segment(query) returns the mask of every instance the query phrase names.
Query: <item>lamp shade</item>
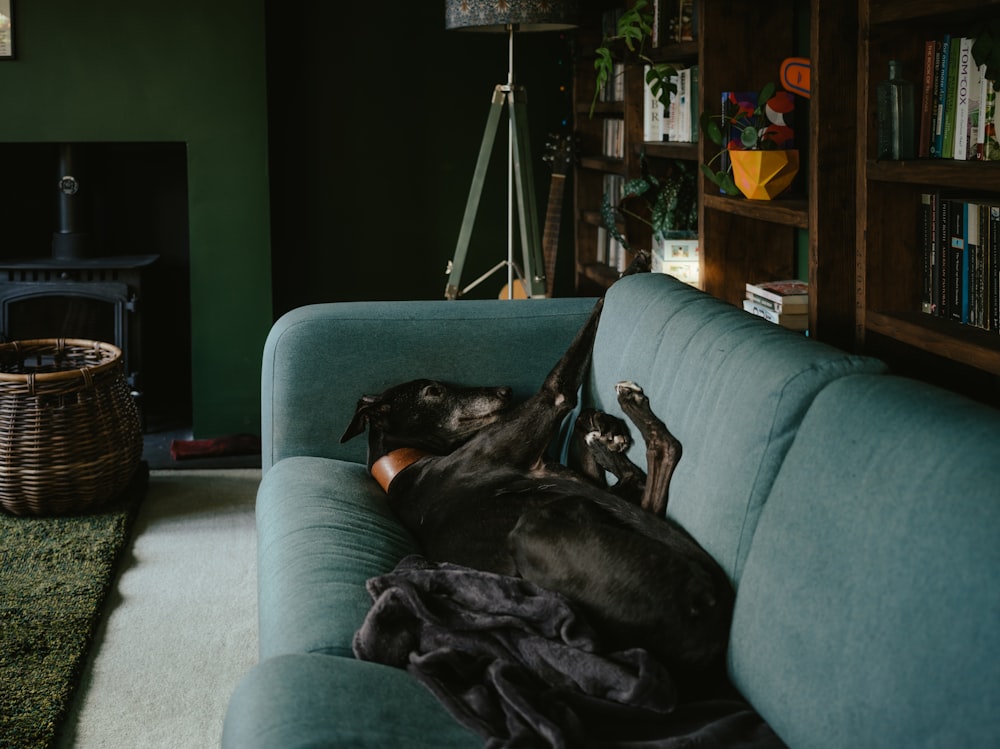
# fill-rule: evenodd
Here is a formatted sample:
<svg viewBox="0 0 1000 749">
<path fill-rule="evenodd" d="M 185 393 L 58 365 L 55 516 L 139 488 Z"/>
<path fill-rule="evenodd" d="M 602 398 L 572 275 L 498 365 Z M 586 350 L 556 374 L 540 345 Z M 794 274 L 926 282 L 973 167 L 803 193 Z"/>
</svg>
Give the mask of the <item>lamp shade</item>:
<svg viewBox="0 0 1000 749">
<path fill-rule="evenodd" d="M 554 31 L 576 27 L 578 0 L 446 0 L 446 28 L 471 31 L 504 32 L 510 26 L 516 26 L 518 31 Z"/>
</svg>

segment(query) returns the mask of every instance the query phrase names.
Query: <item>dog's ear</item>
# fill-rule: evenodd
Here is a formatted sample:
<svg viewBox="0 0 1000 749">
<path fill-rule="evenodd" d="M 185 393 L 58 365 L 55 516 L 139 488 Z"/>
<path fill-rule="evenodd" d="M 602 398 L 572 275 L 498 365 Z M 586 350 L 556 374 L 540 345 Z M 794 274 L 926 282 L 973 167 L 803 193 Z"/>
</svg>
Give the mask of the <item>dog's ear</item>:
<svg viewBox="0 0 1000 749">
<path fill-rule="evenodd" d="M 339 442 L 344 443 L 356 436 L 364 432 L 369 422 L 370 416 L 372 411 L 380 406 L 381 400 L 380 396 L 374 396 L 364 395 L 358 401 L 355 413 L 345 432 L 342 436 Z"/>
</svg>

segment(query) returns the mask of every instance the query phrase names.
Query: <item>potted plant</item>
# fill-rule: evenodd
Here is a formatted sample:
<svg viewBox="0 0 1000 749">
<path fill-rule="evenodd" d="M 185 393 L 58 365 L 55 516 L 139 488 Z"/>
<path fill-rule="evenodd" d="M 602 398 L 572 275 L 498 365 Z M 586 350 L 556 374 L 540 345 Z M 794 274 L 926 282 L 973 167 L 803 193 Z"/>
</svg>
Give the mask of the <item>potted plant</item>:
<svg viewBox="0 0 1000 749">
<path fill-rule="evenodd" d="M 795 106 L 791 93 L 784 91 L 777 92 L 774 83 L 769 83 L 755 94 L 730 92 L 720 115 L 713 115 L 703 112 L 700 119 L 701 128 L 709 140 L 720 147 L 720 151 L 707 163 L 699 165 L 706 178 L 728 195 L 742 194 L 749 199 L 771 199 L 787 189 L 799 170 L 798 151 L 789 147 L 793 142 L 793 134 L 785 119 Z M 712 168 L 717 160 L 721 166 Z"/>
<path fill-rule="evenodd" d="M 654 242 L 673 236 L 693 235 L 697 226 L 697 189 L 694 170 L 681 161 L 669 162 L 664 175 L 656 176 L 650 170 L 645 155 L 640 154 L 640 176 L 626 181 L 616 201 L 608 193 L 603 196 L 601 211 L 602 223 L 611 235 L 627 249 L 634 250 L 626 236 L 635 237 L 641 233 L 640 226 L 644 225 L 650 228 Z M 620 224 L 625 227 L 624 235 L 619 228 Z"/>
</svg>

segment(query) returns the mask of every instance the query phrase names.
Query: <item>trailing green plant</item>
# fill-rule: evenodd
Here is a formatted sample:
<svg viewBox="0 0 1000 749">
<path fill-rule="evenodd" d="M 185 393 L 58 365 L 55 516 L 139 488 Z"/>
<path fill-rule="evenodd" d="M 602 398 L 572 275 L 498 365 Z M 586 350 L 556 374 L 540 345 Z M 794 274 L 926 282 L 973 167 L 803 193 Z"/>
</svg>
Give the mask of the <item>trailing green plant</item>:
<svg viewBox="0 0 1000 749">
<path fill-rule="evenodd" d="M 731 173 L 731 161 L 722 169 L 712 168 L 727 150 L 782 150 L 792 134 L 787 125 L 771 122 L 767 115 L 766 108 L 775 96 L 776 85 L 772 82 L 765 85 L 757 95 L 755 103 L 733 99 L 727 112 L 715 115 L 703 111 L 700 117 L 700 126 L 706 137 L 721 149 L 707 162 L 699 165 L 705 177 L 729 195 L 739 194 Z M 785 94 L 790 105 L 792 94 Z"/>
<path fill-rule="evenodd" d="M 646 43 L 652 34 L 653 13 L 648 8 L 648 0 L 636 0 L 633 6 L 623 11 L 617 22 L 615 33 L 604 37 L 600 46 L 595 50 L 596 58 L 594 64 L 596 75 L 595 91 L 590 110 L 592 117 L 601 91 L 613 75 L 615 58 L 612 50 L 617 42 L 622 42 L 629 53 L 648 66 L 645 81 L 653 95 L 658 98 L 666 110 L 669 106 L 670 94 L 676 92 L 676 85 L 671 79 L 676 73 L 676 69 L 668 63 L 656 62 L 645 52 Z"/>
<path fill-rule="evenodd" d="M 619 219 L 632 218 L 651 227 L 654 240 L 665 238 L 670 232 L 695 230 L 697 223 L 697 189 L 694 170 L 681 161 L 672 162 L 665 176 L 658 177 L 649 171 L 648 163 L 643 152 L 640 156 L 640 177 L 626 181 L 616 202 L 606 193 L 603 197 L 601 209 L 602 225 L 627 249 L 632 250 L 630 243 L 618 228 Z"/>
<path fill-rule="evenodd" d="M 1000 80 L 1000 16 L 985 21 L 976 37 L 971 51 L 976 64 L 980 66 L 986 65 L 985 77 L 997 85 Z"/>
</svg>

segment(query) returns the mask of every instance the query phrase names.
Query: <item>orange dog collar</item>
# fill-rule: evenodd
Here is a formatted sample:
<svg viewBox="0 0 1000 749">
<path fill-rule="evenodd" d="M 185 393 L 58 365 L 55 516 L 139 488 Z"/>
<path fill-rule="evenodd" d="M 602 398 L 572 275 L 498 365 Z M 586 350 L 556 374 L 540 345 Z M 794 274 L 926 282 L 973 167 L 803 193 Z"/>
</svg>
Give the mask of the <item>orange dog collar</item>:
<svg viewBox="0 0 1000 749">
<path fill-rule="evenodd" d="M 386 493 L 394 479 L 400 472 L 422 458 L 431 454 L 415 448 L 399 448 L 388 453 L 376 461 L 371 468 L 371 474 Z"/>
</svg>

